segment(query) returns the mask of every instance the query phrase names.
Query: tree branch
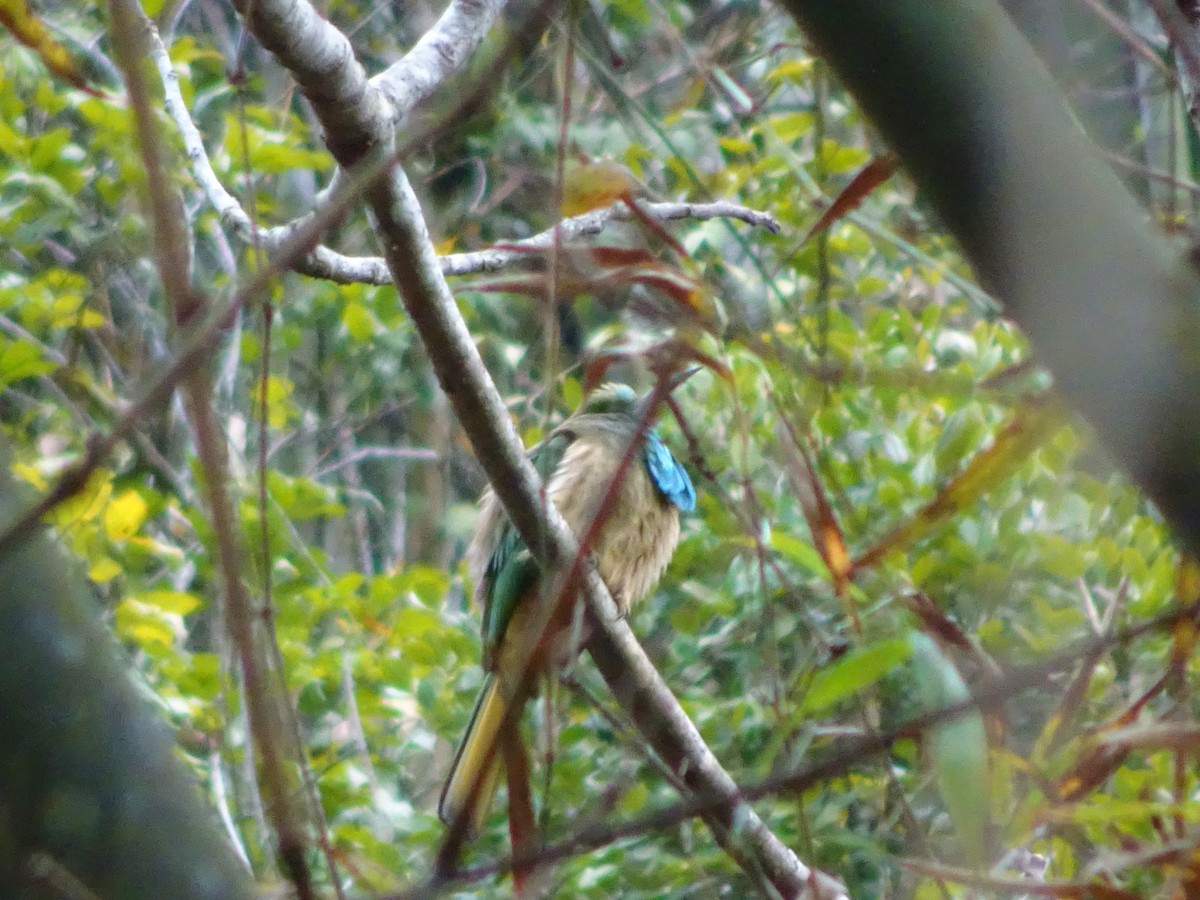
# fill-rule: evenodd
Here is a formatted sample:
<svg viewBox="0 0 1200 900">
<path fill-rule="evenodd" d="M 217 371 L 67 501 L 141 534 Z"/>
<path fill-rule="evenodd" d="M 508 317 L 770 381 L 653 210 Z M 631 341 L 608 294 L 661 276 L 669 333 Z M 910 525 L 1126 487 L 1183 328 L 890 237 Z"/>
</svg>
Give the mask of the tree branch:
<svg viewBox="0 0 1200 900">
<path fill-rule="evenodd" d="M 794 795 L 852 772 L 856 766 L 889 750 L 899 740 L 928 732 L 933 727 L 956 720 L 968 712 L 997 710 L 1027 691 L 1043 691 L 1053 678 L 1076 668 L 1080 659 L 1094 657 L 1147 635 L 1168 633 L 1182 622 L 1194 621 L 1200 610 L 1200 604 L 1177 605 L 1153 618 L 1120 630 L 1113 629 L 1081 641 L 1045 660 L 1006 668 L 1003 679 L 994 679 L 971 697 L 919 714 L 881 730 L 847 735 L 816 760 L 806 760 L 802 765 L 738 787 L 742 797 L 751 800 L 787 793 Z M 510 869 L 519 864 L 543 864 L 577 855 L 585 850 L 603 847 L 651 830 L 674 827 L 687 820 L 723 806 L 724 798 L 703 795 L 684 799 L 618 824 L 586 827 L 556 843 L 543 846 L 525 859 L 510 857 L 456 872 L 455 883 L 467 883 Z M 439 885 L 432 880 L 405 891 L 387 895 L 382 900 L 414 900 L 428 896 Z"/>
<path fill-rule="evenodd" d="M 390 105 L 383 95 L 369 84 L 365 70 L 355 57 L 349 40 L 338 28 L 323 18 L 307 0 L 276 0 L 264 3 L 237 1 L 234 5 L 243 16 L 247 16 L 250 28 L 261 44 L 281 61 L 296 79 L 301 91 L 313 106 L 324 129 L 324 142 L 344 169 L 350 167 L 382 146 L 390 146 L 393 135 Z M 291 65 L 289 61 L 301 61 L 304 65 Z"/>
<path fill-rule="evenodd" d="M 493 248 L 438 257 L 438 264 L 444 276 L 454 277 L 499 271 L 530 259 L 529 251 L 548 250 L 553 244 L 554 227 L 533 236 Z M 296 267 L 296 272 L 345 284 L 360 283 L 380 285 L 393 283 L 383 257 L 349 257 L 320 246 Z M 656 221 L 663 222 L 693 219 L 733 218 L 778 234 L 781 226 L 770 214 L 724 201 L 710 203 L 639 203 L 639 210 Z M 558 226 L 563 243 L 577 238 L 601 233 L 611 222 L 631 220 L 635 217 L 624 202 L 620 201 L 608 207 L 563 220 Z"/>
<path fill-rule="evenodd" d="M 1197 93 L 1200 89 L 1200 32 L 1184 15 L 1175 0 L 1145 0 L 1160 24 L 1184 71 L 1184 90 L 1187 95 L 1187 110 L 1194 126 L 1200 128 L 1200 110 L 1197 99 Z"/>
<path fill-rule="evenodd" d="M 148 35 L 148 52 L 156 67 L 162 84 L 164 105 L 180 133 L 193 175 L 210 203 L 215 209 L 223 222 L 232 227 L 243 241 L 251 241 L 254 229 L 252 221 L 237 199 L 224 187 L 212 166 L 201 135 L 188 110 L 179 86 L 179 78 L 173 67 L 167 50 L 155 26 L 147 19 L 145 25 Z"/>
<path fill-rule="evenodd" d="M 368 187 L 365 195 L 390 273 L 426 348 L 436 374 L 515 528 L 548 572 L 558 570 L 579 554 L 574 535 L 550 504 L 543 505 L 538 479 L 508 414 L 456 306 L 428 236 L 427 227 L 405 173 L 398 165 Z M 737 801 L 732 780 L 691 741 L 699 736 L 665 686 L 651 674 L 653 669 L 594 571 L 585 578 L 584 597 L 603 627 L 600 648 L 607 641 L 618 655 L 623 697 L 640 697 L 653 704 L 655 716 L 665 723 L 660 745 L 670 744 L 695 772 L 696 787 L 728 799 L 729 812 L 737 811 L 739 830 L 748 848 L 783 896 L 843 897 L 845 891 L 832 879 L 808 868 L 774 837 L 749 808 Z M 278 33 L 283 11 L 295 8 L 296 0 L 234 0 L 261 42 L 306 86 L 318 78 L 317 66 L 330 57 L 328 51 Z M 355 161 L 376 148 L 381 124 L 362 121 L 363 116 L 332 109 L 327 92 L 308 97 L 327 131 L 335 113 L 339 122 L 359 121 L 359 131 L 340 130 L 337 145 L 330 147 L 339 162 Z M 326 73 L 335 82 L 353 81 L 349 77 Z"/>
<path fill-rule="evenodd" d="M 223 306 L 214 309 L 194 324 L 169 365 L 145 387 L 138 398 L 128 405 L 108 434 L 92 434 L 81 458 L 62 472 L 55 484 L 34 503 L 0 529 L 0 552 L 37 526 L 44 514 L 81 490 L 97 467 L 124 441 L 133 439 L 148 417 L 169 401 L 177 385 L 208 356 L 248 303 L 264 294 L 279 272 L 292 266 L 309 251 L 329 224 L 342 214 L 353 198 L 360 194 L 363 186 L 380 172 L 388 160 L 375 159 L 347 174 L 333 193 L 313 211 L 272 257 L 271 265 L 261 269 Z"/>
<path fill-rule="evenodd" d="M 287 763 L 283 737 L 282 693 L 271 679 L 271 666 L 257 638 L 256 616 L 241 575 L 240 529 L 228 487 L 227 455 L 213 411 L 211 366 L 203 365 L 192 369 L 183 380 L 184 394 L 202 467 L 222 587 L 221 595 L 223 619 L 237 654 L 247 700 L 246 715 L 276 841 L 276 852 L 300 900 L 315 897 L 307 858 L 306 817 L 296 799 L 294 774 Z M 165 176 L 165 151 L 141 66 L 150 49 L 151 26 L 135 0 L 110 0 L 113 45 L 134 113 L 141 156 L 146 169 L 155 260 L 175 335 L 185 334 L 189 325 L 209 312 L 210 298 L 192 289 L 190 282 L 190 240 L 180 192 Z M 328 860 L 336 879 L 333 859 Z"/>
<path fill-rule="evenodd" d="M 505 0 L 452 0 L 443 14 L 402 59 L 371 79 L 371 84 L 392 104 L 394 121 L 398 122 L 448 78 L 462 67 L 490 30 L 505 4 Z"/>
<path fill-rule="evenodd" d="M 204 194 L 223 221 L 232 228 L 241 240 L 250 244 L 255 238 L 255 224 L 236 198 L 224 187 L 212 166 L 201 135 L 188 110 L 166 48 L 154 26 L 150 25 L 150 53 L 162 81 L 166 108 L 179 130 L 194 176 Z M 319 244 L 293 266 L 298 273 L 342 284 L 391 285 L 391 277 L 383 257 L 351 257 Z M 494 272 L 528 259 L 525 250 L 549 249 L 553 245 L 554 228 L 506 246 L 440 257 L 441 272 L 448 277 Z M 639 209 L 654 220 L 664 222 L 691 219 L 733 218 L 777 234 L 782 226 L 769 214 L 724 201 L 709 203 L 639 203 Z M 558 224 L 562 241 L 601 233 L 612 221 L 627 221 L 635 217 L 623 200 L 609 207 L 569 218 Z M 405 86 L 404 91 L 411 91 L 424 82 L 421 77 L 407 75 L 413 67 L 403 65 L 417 50 L 441 46 L 448 39 L 443 35 L 424 44 L 425 38 L 402 61 L 374 80 L 388 76 L 389 84 Z M 310 217 L 306 216 L 285 225 L 258 229 L 257 240 L 269 250 L 282 246 Z M 442 18 L 449 17 L 454 7 L 472 5 L 462 0 L 456 0 Z"/>
</svg>

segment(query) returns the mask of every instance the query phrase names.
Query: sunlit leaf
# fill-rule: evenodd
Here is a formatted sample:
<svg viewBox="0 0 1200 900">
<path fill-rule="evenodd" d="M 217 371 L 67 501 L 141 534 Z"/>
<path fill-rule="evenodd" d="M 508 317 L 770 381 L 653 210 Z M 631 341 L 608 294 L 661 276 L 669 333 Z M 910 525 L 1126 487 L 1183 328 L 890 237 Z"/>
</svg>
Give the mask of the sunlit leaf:
<svg viewBox="0 0 1200 900">
<path fill-rule="evenodd" d="M 57 367 L 44 357 L 40 348 L 34 344 L 24 340 L 18 340 L 0 345 L 0 389 L 20 380 L 50 373 Z"/>
<path fill-rule="evenodd" d="M 118 562 L 109 557 L 105 556 L 93 562 L 88 569 L 88 577 L 93 581 L 99 583 L 107 582 L 121 574 L 123 570 Z"/>
<path fill-rule="evenodd" d="M 343 310 L 342 321 L 347 331 L 354 340 L 361 342 L 369 340 L 374 333 L 376 328 L 375 322 L 369 310 L 363 305 L 359 303 L 348 303 Z"/>
<path fill-rule="evenodd" d="M 104 525 L 107 536 L 112 540 L 123 540 L 135 534 L 145 520 L 148 512 L 148 505 L 136 490 L 127 490 L 111 499 L 104 513 Z"/>
<path fill-rule="evenodd" d="M 154 590 L 138 594 L 136 599 L 144 605 L 178 616 L 184 616 L 200 607 L 201 601 L 196 595 L 187 592 L 168 590 Z"/>
</svg>

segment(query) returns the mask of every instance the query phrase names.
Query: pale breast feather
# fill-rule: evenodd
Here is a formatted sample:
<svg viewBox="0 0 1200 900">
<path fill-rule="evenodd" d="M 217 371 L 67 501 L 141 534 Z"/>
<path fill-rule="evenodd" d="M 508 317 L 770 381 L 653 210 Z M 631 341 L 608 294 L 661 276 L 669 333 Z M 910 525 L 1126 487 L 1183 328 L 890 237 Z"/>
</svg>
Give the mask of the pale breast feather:
<svg viewBox="0 0 1200 900">
<path fill-rule="evenodd" d="M 654 587 L 670 559 L 679 537 L 678 509 L 675 505 L 662 503 L 641 459 L 636 457 L 628 468 L 604 525 L 591 548 L 597 560 L 600 574 L 623 612 L 647 594 Z M 613 441 L 580 436 L 568 449 L 549 486 L 551 498 L 575 533 L 581 537 L 597 513 L 626 449 Z"/>
</svg>

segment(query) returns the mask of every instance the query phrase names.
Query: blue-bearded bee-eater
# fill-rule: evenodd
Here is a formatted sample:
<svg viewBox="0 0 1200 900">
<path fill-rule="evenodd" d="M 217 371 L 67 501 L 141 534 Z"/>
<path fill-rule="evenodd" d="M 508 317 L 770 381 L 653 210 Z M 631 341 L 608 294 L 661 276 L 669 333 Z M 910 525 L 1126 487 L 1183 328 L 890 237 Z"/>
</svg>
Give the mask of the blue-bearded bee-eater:
<svg viewBox="0 0 1200 900">
<path fill-rule="evenodd" d="M 528 810 L 528 761 L 518 733 L 520 709 L 535 690 L 536 678 L 565 664 L 581 642 L 574 626 L 574 596 L 554 608 L 539 640 L 533 632 L 545 617 L 540 597 L 540 569 L 509 521 L 490 487 L 481 498 L 479 518 L 466 558 L 477 601 L 484 609 L 482 629 L 485 682 L 439 801 L 439 815 L 446 824 L 461 822 L 476 832 L 486 817 L 502 771 L 508 769 L 510 824 L 516 845 L 514 794 L 520 793 Z M 687 473 L 652 428 L 639 437 L 645 401 L 626 385 L 609 383 L 595 390 L 576 411 L 530 452 L 531 460 L 546 481 L 549 497 L 579 540 L 597 515 L 632 443 L 640 440 L 589 548 L 600 574 L 623 615 L 653 588 L 672 556 L 680 534 L 679 512 L 695 508 L 695 490 Z"/>
</svg>

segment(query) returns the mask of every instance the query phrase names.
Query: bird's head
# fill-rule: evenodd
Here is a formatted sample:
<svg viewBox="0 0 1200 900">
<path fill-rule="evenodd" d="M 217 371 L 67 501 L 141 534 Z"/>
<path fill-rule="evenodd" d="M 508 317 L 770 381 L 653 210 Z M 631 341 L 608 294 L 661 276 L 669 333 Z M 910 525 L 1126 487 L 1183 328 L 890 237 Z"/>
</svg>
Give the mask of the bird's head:
<svg viewBox="0 0 1200 900">
<path fill-rule="evenodd" d="M 644 404 L 648 402 L 653 391 L 639 396 L 629 385 L 615 382 L 606 382 L 597 387 L 583 402 L 576 413 L 582 415 L 623 415 L 641 419 Z M 676 374 L 671 379 L 670 388 L 672 392 L 698 370 L 698 367 L 692 367 Z"/>
<path fill-rule="evenodd" d="M 632 388 L 625 384 L 610 382 L 598 386 L 583 402 L 576 413 L 584 415 L 626 415 L 633 416 L 638 414 L 641 398 Z"/>
</svg>

